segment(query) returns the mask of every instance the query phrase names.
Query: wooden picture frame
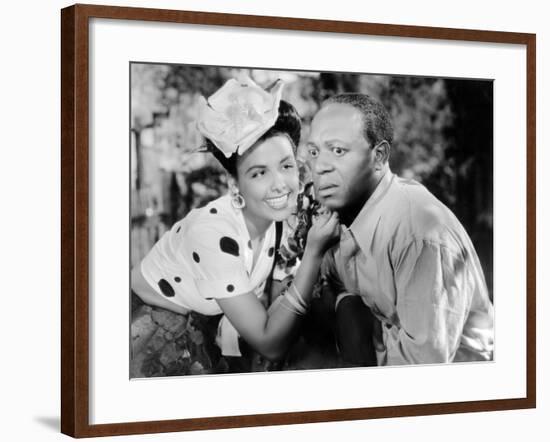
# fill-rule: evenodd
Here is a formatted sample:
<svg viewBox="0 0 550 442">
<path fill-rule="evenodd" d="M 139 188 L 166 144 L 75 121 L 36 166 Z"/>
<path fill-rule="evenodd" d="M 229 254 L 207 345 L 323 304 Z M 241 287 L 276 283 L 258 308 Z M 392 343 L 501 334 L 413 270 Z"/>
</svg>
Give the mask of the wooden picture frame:
<svg viewBox="0 0 550 442">
<path fill-rule="evenodd" d="M 532 408 L 536 406 L 536 207 L 535 140 L 536 37 L 532 34 L 350 22 L 168 10 L 86 5 L 75 5 L 61 10 L 61 116 L 62 170 L 61 191 L 61 247 L 62 293 L 61 316 L 61 432 L 74 437 L 85 437 L 293 424 L 425 415 Z M 297 31 L 410 38 L 520 45 L 526 47 L 526 135 L 527 166 L 526 223 L 527 227 L 526 274 L 526 395 L 522 397 L 473 401 L 304 411 L 246 415 L 207 417 L 100 424 L 89 424 L 90 393 L 89 352 L 90 327 L 89 260 L 90 254 L 89 163 L 89 105 L 90 70 L 89 59 L 89 22 L 91 18 L 153 22 L 177 23 Z"/>
</svg>

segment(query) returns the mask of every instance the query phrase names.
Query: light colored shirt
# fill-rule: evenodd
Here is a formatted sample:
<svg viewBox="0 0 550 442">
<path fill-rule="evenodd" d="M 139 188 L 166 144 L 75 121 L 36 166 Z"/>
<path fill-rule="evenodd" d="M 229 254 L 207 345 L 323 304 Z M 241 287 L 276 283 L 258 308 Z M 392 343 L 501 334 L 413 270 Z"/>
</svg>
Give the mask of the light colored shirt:
<svg viewBox="0 0 550 442">
<path fill-rule="evenodd" d="M 426 188 L 415 181 L 400 178 L 388 171 L 350 227 L 343 230 L 339 243 L 325 255 L 323 270 L 328 281 L 340 293 L 344 292 L 359 295 L 381 323 L 381 331 L 373 337 L 379 365 L 423 364 L 481 360 L 493 360 L 493 310 L 480 262 L 468 235 L 453 213 L 430 193 Z"/>
</svg>

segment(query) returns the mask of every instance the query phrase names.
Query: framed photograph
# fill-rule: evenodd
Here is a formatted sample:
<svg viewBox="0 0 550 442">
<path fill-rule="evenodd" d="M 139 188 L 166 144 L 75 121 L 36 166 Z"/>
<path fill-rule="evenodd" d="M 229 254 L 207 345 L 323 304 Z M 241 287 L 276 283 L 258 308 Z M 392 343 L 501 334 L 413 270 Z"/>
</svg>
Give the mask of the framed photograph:
<svg viewBox="0 0 550 442">
<path fill-rule="evenodd" d="M 61 10 L 62 40 L 62 245 L 62 432 L 74 437 L 86 437 L 532 408 L 536 406 L 535 209 L 535 34 L 102 6 L 76 5 Z"/>
</svg>

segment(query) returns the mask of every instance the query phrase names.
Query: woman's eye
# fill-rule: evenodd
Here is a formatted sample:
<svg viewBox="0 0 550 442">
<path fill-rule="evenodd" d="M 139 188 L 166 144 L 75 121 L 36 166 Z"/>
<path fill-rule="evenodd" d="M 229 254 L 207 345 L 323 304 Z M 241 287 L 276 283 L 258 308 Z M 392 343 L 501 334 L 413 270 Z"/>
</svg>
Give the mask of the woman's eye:
<svg viewBox="0 0 550 442">
<path fill-rule="evenodd" d="M 318 156 L 318 150 L 316 149 L 309 149 L 309 155 L 313 158 L 319 157 Z"/>
<path fill-rule="evenodd" d="M 293 169 L 295 167 L 294 164 L 290 163 L 288 163 L 283 166 L 283 168 L 286 170 Z"/>
<path fill-rule="evenodd" d="M 346 152 L 343 148 L 339 147 L 334 147 L 332 150 L 335 155 L 337 156 L 341 156 L 345 154 Z"/>
<path fill-rule="evenodd" d="M 259 172 L 254 172 L 251 176 L 252 179 L 262 176 L 265 174 L 265 171 L 257 171 Z"/>
</svg>

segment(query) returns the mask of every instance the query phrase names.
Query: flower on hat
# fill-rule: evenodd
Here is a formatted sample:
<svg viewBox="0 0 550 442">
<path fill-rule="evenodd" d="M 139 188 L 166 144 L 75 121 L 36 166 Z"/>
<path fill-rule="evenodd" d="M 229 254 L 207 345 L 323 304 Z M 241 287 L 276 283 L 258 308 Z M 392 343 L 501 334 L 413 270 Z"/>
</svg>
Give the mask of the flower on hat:
<svg viewBox="0 0 550 442">
<path fill-rule="evenodd" d="M 278 116 L 278 110 L 282 92 L 283 84 L 279 79 L 269 92 L 264 90 L 248 77 L 244 76 L 241 80 L 230 79 L 215 93 L 207 99 L 201 96 L 197 126 L 202 135 L 211 140 L 214 145 L 228 158 L 236 152 L 241 155 L 247 150 L 265 133 L 275 124 Z"/>
</svg>

